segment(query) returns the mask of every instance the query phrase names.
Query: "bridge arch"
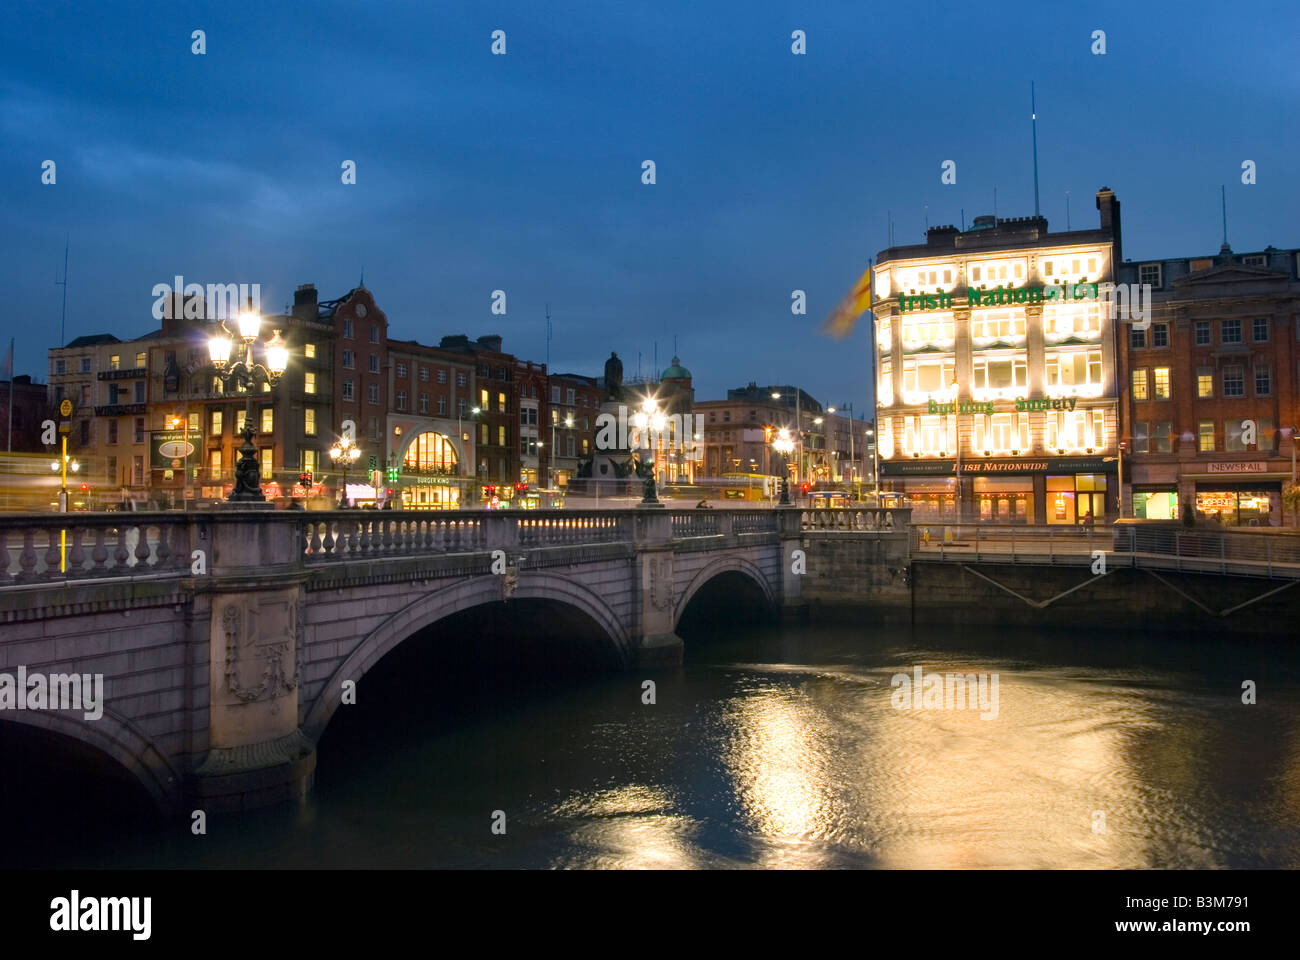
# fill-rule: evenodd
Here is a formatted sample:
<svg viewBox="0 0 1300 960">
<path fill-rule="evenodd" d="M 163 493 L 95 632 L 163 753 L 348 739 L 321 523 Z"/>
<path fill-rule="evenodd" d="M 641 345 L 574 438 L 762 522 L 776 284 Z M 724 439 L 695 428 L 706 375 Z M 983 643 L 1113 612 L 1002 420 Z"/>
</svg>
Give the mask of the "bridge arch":
<svg viewBox="0 0 1300 960">
<path fill-rule="evenodd" d="M 339 689 L 343 679 L 358 681 L 389 652 L 420 631 L 454 614 L 480 606 L 501 601 L 502 582 L 500 576 L 488 575 L 457 583 L 421 595 L 374 628 L 330 676 L 312 704 L 300 729 L 314 743 L 320 740 L 341 699 L 327 694 Z M 585 614 L 601 628 L 609 639 L 620 662 L 626 665 L 632 661 L 632 643 L 625 625 L 600 595 L 568 578 L 540 571 L 521 571 L 512 599 L 538 599 L 565 603 Z"/>
<path fill-rule="evenodd" d="M 60 711 L 41 710 L 5 711 L 4 720 L 41 729 L 89 746 L 110 759 L 127 772 L 143 787 L 160 813 L 171 816 L 179 810 L 183 787 L 181 775 L 168 758 L 131 720 L 105 708 L 101 717 L 92 721 Z"/>
<path fill-rule="evenodd" d="M 769 605 L 775 606 L 777 602 L 776 592 L 761 569 L 754 563 L 742 557 L 734 555 L 726 555 L 713 560 L 696 573 L 682 593 L 676 605 L 673 618 L 674 628 L 680 623 L 682 615 L 693 598 L 703 586 L 718 575 L 729 572 L 741 573 L 753 581 L 763 593 L 765 599 Z"/>
</svg>

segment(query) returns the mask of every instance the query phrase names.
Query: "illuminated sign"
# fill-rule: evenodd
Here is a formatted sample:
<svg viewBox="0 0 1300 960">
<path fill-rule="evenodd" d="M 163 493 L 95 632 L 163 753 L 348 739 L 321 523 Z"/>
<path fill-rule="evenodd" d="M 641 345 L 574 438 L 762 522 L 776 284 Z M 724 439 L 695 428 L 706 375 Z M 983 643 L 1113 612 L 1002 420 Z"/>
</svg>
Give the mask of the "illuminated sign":
<svg viewBox="0 0 1300 960">
<path fill-rule="evenodd" d="M 1075 283 L 1044 286 L 1007 287 L 1000 285 L 992 290 L 971 287 L 967 288 L 968 305 L 972 307 L 981 306 L 1011 305 L 1021 303 L 1065 302 L 1072 300 L 1098 300 L 1100 286 L 1096 283 Z M 908 312 L 922 310 L 951 309 L 954 301 L 949 294 L 937 290 L 935 294 L 903 295 L 899 297 L 900 312 Z"/>
<path fill-rule="evenodd" d="M 931 400 L 927 401 L 927 413 L 931 415 L 942 414 L 979 414 L 992 415 L 996 409 L 993 401 L 973 401 L 969 399 L 941 403 Z M 1078 401 L 1077 397 L 1050 398 L 1046 397 L 1034 398 L 1017 397 L 1014 401 L 1014 409 L 1019 412 L 1054 409 L 1059 410 L 1074 411 Z"/>
<path fill-rule="evenodd" d="M 1210 463 L 1206 464 L 1207 472 L 1214 473 L 1260 473 L 1267 472 L 1267 464 L 1263 461 L 1252 461 L 1248 462 L 1232 462 Z"/>
</svg>

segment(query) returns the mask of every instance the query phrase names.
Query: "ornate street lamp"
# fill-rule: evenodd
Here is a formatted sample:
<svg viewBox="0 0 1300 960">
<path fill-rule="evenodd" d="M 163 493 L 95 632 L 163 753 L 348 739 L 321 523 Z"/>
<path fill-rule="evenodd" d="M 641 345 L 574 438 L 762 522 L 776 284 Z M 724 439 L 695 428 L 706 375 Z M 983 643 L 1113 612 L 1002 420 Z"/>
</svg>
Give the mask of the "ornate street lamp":
<svg viewBox="0 0 1300 960">
<path fill-rule="evenodd" d="M 358 460 L 361 452 L 359 447 L 349 437 L 345 437 L 332 446 L 328 452 L 332 462 L 336 464 L 341 464 L 343 473 L 342 486 L 338 508 L 343 509 L 348 506 L 347 495 L 347 476 L 349 467 Z"/>
<path fill-rule="evenodd" d="M 235 347 L 235 336 L 226 326 L 224 320 L 217 320 L 219 330 L 208 339 L 211 360 L 224 389 L 233 383 L 244 389 L 247 395 L 243 430 L 244 444 L 239 448 L 240 458 L 236 463 L 234 485 L 228 500 L 234 502 L 265 502 L 265 497 L 261 491 L 259 466 L 255 456 L 256 450 L 251 441 L 255 432 L 252 415 L 252 388 L 263 381 L 273 388 L 288 367 L 289 350 L 276 329 L 272 338 L 263 345 L 264 364 L 255 361 L 253 346 L 260 336 L 262 317 L 252 311 L 251 306 L 237 318 L 238 338 L 242 342 L 243 356 L 232 359 L 232 351 Z"/>
</svg>

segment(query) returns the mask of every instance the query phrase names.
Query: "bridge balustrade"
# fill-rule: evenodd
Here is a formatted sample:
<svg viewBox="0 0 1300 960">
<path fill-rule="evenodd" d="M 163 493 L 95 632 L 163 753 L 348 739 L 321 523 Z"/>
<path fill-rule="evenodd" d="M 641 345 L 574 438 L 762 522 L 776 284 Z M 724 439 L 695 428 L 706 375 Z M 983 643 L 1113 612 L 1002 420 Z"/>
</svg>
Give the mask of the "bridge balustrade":
<svg viewBox="0 0 1300 960">
<path fill-rule="evenodd" d="M 802 510 L 801 527 L 806 531 L 847 532 L 901 532 L 907 529 L 911 508 L 839 507 Z"/>
<path fill-rule="evenodd" d="M 16 516 L 0 518 L 0 585 L 22 584 L 119 577 L 188 576 L 191 562 L 189 520 L 177 514 L 100 514 L 76 513 L 62 515 Z"/>
</svg>

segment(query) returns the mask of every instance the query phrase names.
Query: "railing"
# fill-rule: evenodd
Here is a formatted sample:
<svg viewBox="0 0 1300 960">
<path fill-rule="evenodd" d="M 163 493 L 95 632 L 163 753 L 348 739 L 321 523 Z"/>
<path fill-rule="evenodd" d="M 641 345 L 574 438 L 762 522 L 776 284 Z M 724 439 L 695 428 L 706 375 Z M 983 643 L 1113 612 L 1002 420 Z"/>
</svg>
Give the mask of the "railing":
<svg viewBox="0 0 1300 960">
<path fill-rule="evenodd" d="M 801 526 L 804 531 L 833 532 L 903 532 L 907 530 L 910 519 L 911 508 L 843 507 L 804 509 L 801 514 Z"/>
<path fill-rule="evenodd" d="M 913 555 L 946 561 L 1054 565 L 1093 565 L 1098 551 L 1104 554 L 1107 567 L 1128 566 L 1252 576 L 1300 578 L 1300 537 L 1292 534 L 1178 528 L 1174 526 L 1133 524 L 1034 527 L 1016 525 L 917 523 L 912 532 Z"/>
<path fill-rule="evenodd" d="M 673 539 L 691 537 L 714 536 L 721 534 L 721 519 L 717 511 L 705 510 L 696 511 L 673 514 L 671 518 L 672 526 Z"/>
<path fill-rule="evenodd" d="M 329 515 L 322 519 L 306 518 L 303 522 L 303 554 L 307 560 L 349 560 L 435 554 L 466 553 L 489 549 L 485 526 L 486 516 L 443 515 L 421 512 L 408 516 L 372 512 L 363 514 Z"/>
<path fill-rule="evenodd" d="M 777 530 L 777 513 L 770 509 L 760 510 L 735 510 L 730 512 L 732 523 L 732 532 L 737 535 L 742 534 L 773 532 Z"/>
<path fill-rule="evenodd" d="M 0 518 L 0 586 L 121 577 L 185 576 L 191 572 L 189 528 L 186 518 L 173 514 L 94 514 L 78 513 Z"/>
</svg>

